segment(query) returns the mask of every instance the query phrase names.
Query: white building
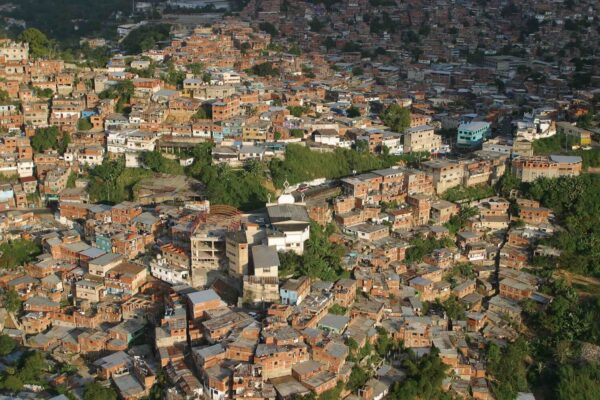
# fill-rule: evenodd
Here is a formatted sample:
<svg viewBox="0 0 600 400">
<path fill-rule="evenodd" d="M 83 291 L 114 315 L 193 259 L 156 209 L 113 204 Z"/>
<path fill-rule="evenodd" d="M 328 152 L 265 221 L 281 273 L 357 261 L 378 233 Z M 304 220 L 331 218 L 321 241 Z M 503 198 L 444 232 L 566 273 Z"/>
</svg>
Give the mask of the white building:
<svg viewBox="0 0 600 400">
<path fill-rule="evenodd" d="M 165 259 L 160 258 L 150 262 L 150 271 L 152 276 L 165 282 L 169 283 L 173 285 L 186 284 L 190 283 L 189 277 L 190 277 L 189 269 L 178 266 L 168 264 Z"/>
<path fill-rule="evenodd" d="M 20 43 L 14 42 L 8 39 L 2 39 L 0 42 L 0 56 L 4 57 L 6 61 L 24 61 L 28 60 L 29 56 L 29 43 Z"/>
<path fill-rule="evenodd" d="M 267 212 L 270 225 L 266 232 L 266 244 L 269 246 L 275 246 L 278 251 L 293 251 L 298 254 L 302 254 L 304 250 L 304 242 L 309 239 L 310 233 L 310 219 L 305 205 L 301 203 L 295 204 L 295 198 L 290 194 L 282 194 L 276 203 L 267 204 Z"/>
<path fill-rule="evenodd" d="M 107 148 L 108 152 L 117 154 L 131 152 L 153 151 L 155 149 L 158 138 L 158 134 L 151 132 L 145 132 L 137 130 L 132 131 L 109 132 L 107 135 Z"/>
<path fill-rule="evenodd" d="M 314 132 L 313 137 L 315 143 L 344 148 L 351 148 L 352 144 L 352 141 L 346 140 L 339 136 L 336 130 L 330 129 L 322 129 Z"/>
<path fill-rule="evenodd" d="M 77 161 L 79 164 L 91 166 L 97 166 L 102 164 L 104 156 L 104 147 L 97 145 L 93 146 L 70 146 L 64 154 L 65 161 L 73 163 L 73 162 Z"/>
<path fill-rule="evenodd" d="M 34 164 L 33 160 L 19 160 L 17 163 L 17 170 L 19 177 L 23 178 L 24 177 L 28 177 L 33 176 L 34 168 Z"/>
</svg>

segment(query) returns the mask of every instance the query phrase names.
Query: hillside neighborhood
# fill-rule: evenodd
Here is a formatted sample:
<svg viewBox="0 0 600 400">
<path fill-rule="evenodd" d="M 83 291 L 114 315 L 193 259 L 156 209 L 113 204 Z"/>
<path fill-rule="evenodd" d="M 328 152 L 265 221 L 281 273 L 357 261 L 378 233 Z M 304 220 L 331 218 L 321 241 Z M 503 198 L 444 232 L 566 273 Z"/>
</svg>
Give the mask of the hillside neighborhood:
<svg viewBox="0 0 600 400">
<path fill-rule="evenodd" d="M 582 41 L 598 47 L 598 3 L 526 1 L 532 7 L 522 15 L 514 3 L 502 1 L 431 2 L 249 0 L 236 13 L 228 1 L 169 0 L 156 10 L 155 2 L 134 2 L 134 15 L 153 15 L 118 24 L 117 38 L 81 37 L 82 45 L 105 52 L 106 60 L 64 59 L 44 32 L 25 26 L 21 35 L 0 40 L 0 399 L 37 399 L 378 400 L 385 399 L 587 399 L 577 381 L 594 382 L 600 372 L 581 372 L 600 361 L 600 241 L 600 124 L 600 71 L 596 53 L 584 51 Z M 224 13 L 208 23 L 198 23 L 199 9 Z M 4 16 L 1 23 L 21 27 L 25 22 Z"/>
</svg>

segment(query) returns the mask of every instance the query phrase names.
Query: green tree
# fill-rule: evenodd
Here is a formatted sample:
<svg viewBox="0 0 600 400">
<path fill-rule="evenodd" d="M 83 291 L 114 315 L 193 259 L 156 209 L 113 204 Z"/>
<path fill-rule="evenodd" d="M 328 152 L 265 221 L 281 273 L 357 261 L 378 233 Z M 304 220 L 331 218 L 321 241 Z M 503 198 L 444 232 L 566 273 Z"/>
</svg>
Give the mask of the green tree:
<svg viewBox="0 0 600 400">
<path fill-rule="evenodd" d="M 186 76 L 185 72 L 181 70 L 175 69 L 174 66 L 170 66 L 166 73 L 162 74 L 161 77 L 167 84 L 174 86 L 177 88 L 182 88 L 184 79 L 185 80 Z"/>
<path fill-rule="evenodd" d="M 60 134 L 58 127 L 54 126 L 44 128 L 37 128 L 34 135 L 31 139 L 31 145 L 35 152 L 42 152 L 49 149 L 56 149 L 58 146 L 58 142 Z"/>
<path fill-rule="evenodd" d="M 345 52 L 359 52 L 362 50 L 362 46 L 360 43 L 352 41 L 350 41 L 345 43 L 342 50 Z"/>
<path fill-rule="evenodd" d="M 66 151 L 68 147 L 68 146 L 71 142 L 71 139 L 70 134 L 65 132 L 61 135 L 59 140 L 57 140 L 57 144 L 56 149 L 57 150 L 59 154 L 63 155 Z"/>
<path fill-rule="evenodd" d="M 590 110 L 588 112 L 581 116 L 577 119 L 577 127 L 585 129 L 589 129 L 593 128 L 593 120 L 594 122 L 593 114 Z"/>
<path fill-rule="evenodd" d="M 324 392 L 319 396 L 319 400 L 338 400 L 340 399 L 340 395 L 342 391 L 344 386 L 342 381 L 338 381 L 338 382 L 335 387 Z"/>
<path fill-rule="evenodd" d="M 574 399 L 591 400 L 597 398 L 600 391 L 600 368 L 595 364 L 585 363 L 579 366 L 565 365 L 560 368 L 558 375 L 559 381 L 556 390 L 557 400 L 569 400 Z"/>
<path fill-rule="evenodd" d="M 304 136 L 304 131 L 301 129 L 291 129 L 289 134 L 295 138 L 303 138 Z"/>
<path fill-rule="evenodd" d="M 208 105 L 202 105 L 191 118 L 195 120 L 210 119 L 212 118 L 212 111 L 210 105 L 206 104 Z"/>
<path fill-rule="evenodd" d="M 122 195 L 117 184 L 117 180 L 123 173 L 125 169 L 125 164 L 123 158 L 113 160 L 105 159 L 102 164 L 93 168 L 90 172 L 91 182 L 89 186 L 90 195 L 94 201 L 105 201 L 110 202 L 117 201 L 122 201 Z"/>
<path fill-rule="evenodd" d="M 117 395 L 115 391 L 110 387 L 106 388 L 101 385 L 98 382 L 94 381 L 85 385 L 83 396 L 83 400 L 117 400 Z"/>
<path fill-rule="evenodd" d="M 40 58 L 48 56 L 50 54 L 50 50 L 51 42 L 43 32 L 38 29 L 34 28 L 27 28 L 18 36 L 18 40 L 29 44 L 30 55 L 35 58 Z"/>
<path fill-rule="evenodd" d="M 29 353 L 22 359 L 21 364 L 18 375 L 21 380 L 25 383 L 30 383 L 34 384 L 40 382 L 40 376 L 43 371 L 47 370 L 48 364 L 43 354 L 39 352 L 35 351 Z"/>
<path fill-rule="evenodd" d="M 600 176 L 593 174 L 584 174 L 577 177 L 563 177 L 556 179 L 539 179 L 528 185 L 525 195 L 541 202 L 543 206 L 553 209 L 558 223 L 564 228 L 544 242 L 560 249 L 562 253 L 559 259 L 559 266 L 581 273 L 600 275 L 600 246 L 596 243 L 600 243 Z"/>
<path fill-rule="evenodd" d="M 141 160 L 145 166 L 155 172 L 168 174 L 175 175 L 183 175 L 184 171 L 182 166 L 175 160 L 167 159 L 158 151 L 155 150 L 150 152 L 143 152 L 141 156 Z"/>
<path fill-rule="evenodd" d="M 495 343 L 490 343 L 487 350 L 488 372 L 493 378 L 490 382 L 492 392 L 497 399 L 502 400 L 514 399 L 519 391 L 528 391 L 527 372 L 525 360 L 528 355 L 528 347 L 526 341 L 520 337 L 514 342 L 507 345 L 504 349 L 500 349 Z"/>
<path fill-rule="evenodd" d="M 20 380 L 18 376 L 12 375 L 7 375 L 0 384 L 1 387 L 10 392 L 15 393 L 21 390 L 23 386 L 23 382 Z"/>
<path fill-rule="evenodd" d="M 340 278 L 344 272 L 341 263 L 341 259 L 345 251 L 343 246 L 330 241 L 329 238 L 335 231 L 335 227 L 331 225 L 324 227 L 311 221 L 310 238 L 306 243 L 299 271 L 301 275 L 313 278 L 318 278 L 327 281 L 334 281 Z"/>
<path fill-rule="evenodd" d="M 465 187 L 461 186 L 454 187 L 447 190 L 442 194 L 442 198 L 448 201 L 455 202 L 469 200 L 467 201 L 480 200 L 486 198 L 491 197 L 495 195 L 495 191 L 493 187 L 489 185 L 485 184 L 480 184 L 478 185 Z"/>
<path fill-rule="evenodd" d="M 272 36 L 276 36 L 278 35 L 278 31 L 277 29 L 272 23 L 268 22 L 261 22 L 259 25 L 259 29 L 270 34 Z"/>
<path fill-rule="evenodd" d="M 204 144 L 194 149 L 195 159 L 194 164 L 186 169 L 186 173 L 203 182 L 206 186 L 208 199 L 215 204 L 227 204 L 245 210 L 253 210 L 263 206 L 267 199 L 268 190 L 263 185 L 266 178 L 264 172 L 258 173 L 254 173 L 244 170 L 235 170 L 225 165 L 211 166 L 210 157 L 211 144 Z"/>
<path fill-rule="evenodd" d="M 41 252 L 41 247 L 31 240 L 22 239 L 18 239 L 8 242 L 6 242 L 0 245 L 0 268 L 11 270 L 30 262 L 34 260 Z"/>
<path fill-rule="evenodd" d="M 274 67 L 272 63 L 270 62 L 262 62 L 264 63 L 257 64 L 252 67 L 250 71 L 250 72 L 254 74 L 262 77 L 271 76 L 275 77 L 279 75 L 280 73 L 279 69 Z"/>
<path fill-rule="evenodd" d="M 354 144 L 354 148 L 357 152 L 362 153 L 368 153 L 369 151 L 369 144 L 367 140 L 359 140 L 357 139 Z"/>
<path fill-rule="evenodd" d="M 500 179 L 497 184 L 496 188 L 499 194 L 505 198 L 509 198 L 512 192 L 519 189 L 521 185 L 521 181 L 514 173 L 506 172 Z"/>
<path fill-rule="evenodd" d="M 310 29 L 312 32 L 319 32 L 325 27 L 325 23 L 321 21 L 317 18 L 313 18 L 309 23 Z"/>
<path fill-rule="evenodd" d="M 388 355 L 388 353 L 395 345 L 392 338 L 391 339 L 386 329 L 382 327 L 377 327 L 377 331 L 378 335 L 377 340 L 375 344 L 375 348 L 378 354 L 382 358 L 386 358 Z"/>
<path fill-rule="evenodd" d="M 358 389 L 362 388 L 369 378 L 369 376 L 365 369 L 357 364 L 355 364 L 352 369 L 350 376 L 346 384 L 346 388 L 352 392 L 356 392 Z"/>
<path fill-rule="evenodd" d="M 248 42 L 242 42 L 240 46 L 240 50 L 243 55 L 247 54 L 248 52 L 251 48 L 251 44 Z"/>
<path fill-rule="evenodd" d="M 290 250 L 285 252 L 279 252 L 279 256 L 280 266 L 278 271 L 280 277 L 286 277 L 292 275 L 297 275 L 302 261 L 302 257 L 295 252 Z"/>
<path fill-rule="evenodd" d="M 380 116 L 383 122 L 392 130 L 396 132 L 401 132 L 410 126 L 411 121 L 410 114 L 410 110 L 399 105 L 394 103 L 385 109 L 383 113 Z"/>
<path fill-rule="evenodd" d="M 444 310 L 449 318 L 454 321 L 459 320 L 465 319 L 465 306 L 456 296 L 452 295 L 442 304 Z"/>
<path fill-rule="evenodd" d="M 292 184 L 308 181 L 318 178 L 337 178 L 376 169 L 389 167 L 396 164 L 400 159 L 399 157 L 378 157 L 369 153 L 346 149 L 337 149 L 331 153 L 322 153 L 313 151 L 306 147 L 295 144 L 286 145 L 285 159 L 275 158 L 268 164 L 274 184 L 278 187 L 283 187 L 283 183 L 287 180 Z"/>
<path fill-rule="evenodd" d="M 360 116 L 361 114 L 359 109 L 353 105 L 347 109 L 346 112 L 346 116 L 349 118 L 355 118 Z"/>
<path fill-rule="evenodd" d="M 364 69 L 362 67 L 358 66 L 352 68 L 352 74 L 356 76 L 362 76 L 364 73 Z"/>
<path fill-rule="evenodd" d="M 0 334 L 0 354 L 1 356 L 5 356 L 9 354 L 14 350 L 16 346 L 16 342 L 9 336 L 8 335 Z"/>
<path fill-rule="evenodd" d="M 328 50 L 335 48 L 336 44 L 335 40 L 332 37 L 328 36 L 327 36 L 323 42 L 323 44 L 326 48 Z"/>
<path fill-rule="evenodd" d="M 329 308 L 328 312 L 335 315 L 345 315 L 347 311 L 347 309 L 346 308 L 341 306 L 338 304 L 334 304 Z"/>
<path fill-rule="evenodd" d="M 121 47 L 129 54 L 138 54 L 154 48 L 158 42 L 169 39 L 171 26 L 168 24 L 148 24 L 137 27 L 133 30 L 125 37 L 121 43 Z"/>
<path fill-rule="evenodd" d="M 0 90 L 0 103 L 5 103 L 10 100 L 10 96 L 8 92 L 5 90 Z"/>
<path fill-rule="evenodd" d="M 205 65 L 203 63 L 197 62 L 196 63 L 192 63 L 187 66 L 189 71 L 196 76 L 200 76 L 204 73 L 205 69 Z"/>
<path fill-rule="evenodd" d="M 437 239 L 432 237 L 426 238 L 421 237 L 423 236 L 419 236 L 412 238 L 409 243 L 410 247 L 406 251 L 406 259 L 407 263 L 411 264 L 421 262 L 424 257 L 432 253 L 433 250 L 447 247 L 452 246 L 452 242 L 449 238 Z"/>
<path fill-rule="evenodd" d="M 449 221 L 445 225 L 449 230 L 452 234 L 455 234 L 464 228 L 467 224 L 469 219 L 477 215 L 479 211 L 474 207 L 463 206 L 457 214 L 452 216 Z"/>
<path fill-rule="evenodd" d="M 407 373 L 407 377 L 404 381 L 394 384 L 390 392 L 390 398 L 394 400 L 438 399 L 442 398 L 443 394 L 441 385 L 446 376 L 448 366 L 442 362 L 439 356 L 439 350 L 433 347 L 429 353 L 419 359 L 418 360 L 412 351 L 403 363 Z"/>
<path fill-rule="evenodd" d="M 51 98 L 54 94 L 53 90 L 49 88 L 44 88 L 34 87 L 34 91 L 36 96 L 40 98 L 47 98 L 45 99 Z"/>
<path fill-rule="evenodd" d="M 93 126 L 89 118 L 80 118 L 78 121 L 77 128 L 78 130 L 83 131 L 87 131 L 93 128 Z"/>
<path fill-rule="evenodd" d="M 310 110 L 308 107 L 304 106 L 288 106 L 287 108 L 293 116 L 298 118 L 302 116 L 302 115 L 306 113 Z"/>
</svg>

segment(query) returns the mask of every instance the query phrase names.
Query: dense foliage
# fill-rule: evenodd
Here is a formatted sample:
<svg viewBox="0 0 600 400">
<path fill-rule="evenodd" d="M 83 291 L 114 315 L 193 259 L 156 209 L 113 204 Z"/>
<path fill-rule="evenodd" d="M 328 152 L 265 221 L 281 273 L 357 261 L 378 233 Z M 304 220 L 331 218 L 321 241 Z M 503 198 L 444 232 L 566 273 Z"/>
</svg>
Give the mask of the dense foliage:
<svg viewBox="0 0 600 400">
<path fill-rule="evenodd" d="M 533 149 L 535 154 L 543 155 L 556 154 L 580 156 L 583 160 L 583 165 L 584 169 L 591 167 L 600 167 L 600 150 L 594 148 L 587 150 L 579 149 L 575 150 L 571 150 L 572 146 L 579 145 L 578 139 L 571 136 L 557 134 L 551 137 L 533 141 Z"/>
<path fill-rule="evenodd" d="M 271 76 L 275 77 L 280 75 L 280 71 L 277 67 L 276 69 L 271 62 L 265 62 L 263 63 L 257 64 L 252 67 L 248 72 L 249 72 L 262 77 Z"/>
<path fill-rule="evenodd" d="M 420 358 L 409 352 L 409 357 L 407 357 L 403 363 L 406 370 L 407 376 L 404 381 L 394 384 L 390 392 L 390 399 L 395 400 L 437 399 L 449 399 L 451 397 L 443 392 L 441 386 L 443 381 L 446 377 L 446 371 L 449 367 L 442 362 L 437 349 L 432 348 L 430 353 Z"/>
<path fill-rule="evenodd" d="M 46 57 L 50 55 L 50 48 L 51 42 L 44 33 L 39 30 L 35 28 L 26 29 L 18 36 L 18 40 L 29 44 L 30 55 L 35 58 Z"/>
<path fill-rule="evenodd" d="M 311 223 L 310 239 L 305 244 L 305 248 L 304 252 L 301 256 L 291 251 L 279 253 L 280 263 L 280 276 L 307 276 L 311 278 L 317 278 L 327 281 L 335 281 L 341 277 L 347 275 L 341 264 L 341 259 L 344 254 L 345 250 L 343 246 L 339 244 L 331 242 L 329 238 L 335 231 L 334 225 L 329 225 L 324 227 L 315 223 Z"/>
<path fill-rule="evenodd" d="M 490 343 L 487 350 L 488 372 L 491 376 L 491 390 L 497 400 L 511 400 L 515 398 L 518 392 L 528 392 L 527 373 L 525 360 L 528 355 L 528 349 L 527 344 L 524 339 L 520 338 L 501 349 L 496 343 Z"/>
<path fill-rule="evenodd" d="M 22 302 L 18 293 L 14 289 L 10 289 L 4 293 L 3 302 L 4 306 L 7 311 L 14 313 L 18 313 L 21 308 Z"/>
<path fill-rule="evenodd" d="M 535 155 L 541 155 L 556 154 L 570 150 L 572 146 L 577 144 L 578 140 L 573 136 L 568 136 L 557 134 L 550 137 L 541 139 L 534 141 L 532 145 Z"/>
<path fill-rule="evenodd" d="M 341 306 L 338 304 L 334 304 L 329 308 L 328 313 L 336 315 L 345 315 L 347 311 L 347 310 L 345 307 Z"/>
<path fill-rule="evenodd" d="M 148 168 L 154 172 L 175 175 L 183 175 L 183 168 L 177 160 L 169 159 L 163 156 L 160 152 L 155 150 L 151 152 L 143 152 L 141 156 L 141 160 L 145 167 Z"/>
<path fill-rule="evenodd" d="M 41 248 L 39 245 L 32 241 L 24 239 L 18 239 L 13 241 L 4 243 L 0 245 L 0 268 L 5 269 L 13 269 L 32 261 L 41 253 Z"/>
<path fill-rule="evenodd" d="M 84 389 L 83 396 L 83 400 L 116 400 L 117 396 L 116 392 L 110 387 L 106 388 L 96 381 L 91 382 L 86 384 Z"/>
<path fill-rule="evenodd" d="M 336 400 L 340 399 L 340 396 L 344 386 L 342 381 L 338 381 L 338 382 L 335 387 L 324 392 L 319 395 L 319 400 Z"/>
<path fill-rule="evenodd" d="M 32 384 L 41 385 L 46 383 L 42 378 L 42 374 L 48 370 L 48 364 L 43 354 L 37 351 L 33 351 L 25 354 L 21 359 L 17 367 L 15 368 L 6 368 L 5 371 L 0 378 L 0 388 L 11 392 L 15 392 L 21 389 L 24 384 Z"/>
<path fill-rule="evenodd" d="M 449 221 L 444 225 L 451 232 L 449 233 L 455 234 L 461 230 L 466 226 L 469 219 L 477 214 L 478 212 L 477 208 L 464 206 L 459 210 L 458 214 L 452 216 Z"/>
<path fill-rule="evenodd" d="M 576 399 L 589 400 L 596 399 L 600 391 L 600 367 L 596 364 L 585 363 L 578 365 L 567 365 L 560 368 L 559 373 L 559 382 L 555 392 L 557 400 L 567 400 Z"/>
<path fill-rule="evenodd" d="M 51 149 L 57 150 L 60 154 L 64 153 L 70 141 L 70 135 L 61 133 L 57 126 L 51 126 L 46 128 L 40 128 L 36 129 L 35 134 L 31 140 L 31 145 L 35 152 L 42 152 Z"/>
<path fill-rule="evenodd" d="M 285 160 L 275 159 L 271 161 L 270 168 L 274 184 L 278 187 L 282 187 L 286 179 L 292 184 L 324 177 L 329 179 L 352 175 L 354 172 L 359 173 L 375 169 L 388 167 L 395 164 L 398 159 L 393 157 L 385 158 L 366 153 L 345 149 L 338 149 L 330 153 L 321 153 L 312 151 L 308 148 L 300 145 L 291 144 L 286 147 Z"/>
<path fill-rule="evenodd" d="M 560 266 L 571 270 L 600 276 L 600 176 L 593 174 L 584 174 L 577 177 L 564 177 L 556 179 L 539 179 L 532 183 L 526 192 L 528 196 L 540 201 L 542 205 L 553 210 L 559 222 L 565 229 L 558 232 L 549 240 L 550 244 L 556 246 L 563 252 L 559 261 Z"/>
<path fill-rule="evenodd" d="M 424 257 L 432 253 L 436 249 L 448 247 L 452 247 L 453 245 L 452 240 L 448 238 L 438 239 L 433 237 L 425 238 L 419 236 L 411 239 L 409 243 L 410 247 L 406 251 L 406 262 L 410 264 L 421 262 Z"/>
<path fill-rule="evenodd" d="M 133 188 L 139 181 L 152 175 L 152 171 L 141 168 L 126 168 L 124 160 L 121 158 L 114 160 L 110 160 L 106 159 L 102 164 L 90 170 L 90 182 L 88 189 L 92 201 L 113 204 L 119 203 L 126 200 L 134 200 Z"/>
<path fill-rule="evenodd" d="M 227 204 L 243 210 L 253 210 L 264 206 L 269 192 L 264 185 L 266 178 L 266 171 L 263 164 L 258 162 L 248 162 L 243 170 L 237 170 L 225 165 L 212 165 L 211 160 L 211 150 L 213 145 L 209 143 L 203 143 L 195 147 L 192 153 L 194 157 L 194 164 L 186 169 L 186 174 L 199 180 L 205 184 L 207 188 L 206 196 L 214 204 Z"/>
<path fill-rule="evenodd" d="M 133 82 L 129 80 L 121 80 L 115 84 L 108 87 L 98 94 L 101 99 L 117 99 L 117 103 L 115 107 L 115 111 L 121 113 L 126 111 L 126 104 L 128 104 L 134 92 Z"/>
<path fill-rule="evenodd" d="M 486 184 L 479 185 L 471 186 L 467 187 L 461 186 L 454 187 L 449 189 L 443 193 L 442 198 L 448 201 L 454 202 L 465 201 L 470 201 L 479 200 L 490 197 L 494 196 L 495 192 L 494 188 Z"/>
<path fill-rule="evenodd" d="M 466 308 L 464 303 L 454 295 L 452 295 L 441 304 L 446 315 L 453 321 L 464 320 L 466 315 Z"/>
<path fill-rule="evenodd" d="M 464 263 L 460 263 L 456 264 L 451 268 L 445 272 L 444 279 L 450 283 L 453 287 L 465 280 L 472 279 L 476 279 L 477 275 L 474 269 L 474 265 L 469 262 Z"/>
<path fill-rule="evenodd" d="M 10 336 L 2 334 L 0 334 L 0 356 L 5 356 L 9 354 L 14 350 L 16 346 L 16 342 Z"/>
<path fill-rule="evenodd" d="M 272 23 L 268 22 L 261 22 L 259 25 L 259 29 L 268 33 L 272 36 L 277 36 L 278 32 L 276 28 Z"/>
<path fill-rule="evenodd" d="M 138 54 L 154 48 L 158 42 L 168 40 L 170 36 L 170 32 L 171 26 L 167 24 L 147 24 L 138 27 L 130 32 L 123 40 L 121 43 L 122 48 L 129 54 Z"/>
<path fill-rule="evenodd" d="M 346 388 L 352 392 L 356 392 L 359 389 L 364 386 L 364 385 L 370 377 L 366 370 L 362 368 L 356 363 L 352 368 L 350 376 L 346 384 Z"/>
<path fill-rule="evenodd" d="M 397 132 L 401 132 L 410 126 L 411 119 L 410 116 L 410 111 L 408 108 L 404 108 L 397 104 L 392 104 L 384 110 L 384 111 L 380 116 L 381 120 L 393 131 Z"/>
<path fill-rule="evenodd" d="M 25 21 L 28 27 L 35 27 L 48 34 L 51 38 L 68 43 L 78 43 L 80 38 L 97 33 L 110 33 L 107 31 L 115 26 L 110 24 L 111 16 L 113 21 L 117 12 L 129 12 L 131 8 L 131 2 L 127 0 L 104 0 L 100 1 L 90 0 L 18 0 L 18 7 L 4 15 Z"/>
<path fill-rule="evenodd" d="M 78 120 L 77 129 L 80 131 L 86 131 L 92 129 L 93 127 L 92 123 L 91 123 L 89 118 L 81 118 Z"/>
</svg>

